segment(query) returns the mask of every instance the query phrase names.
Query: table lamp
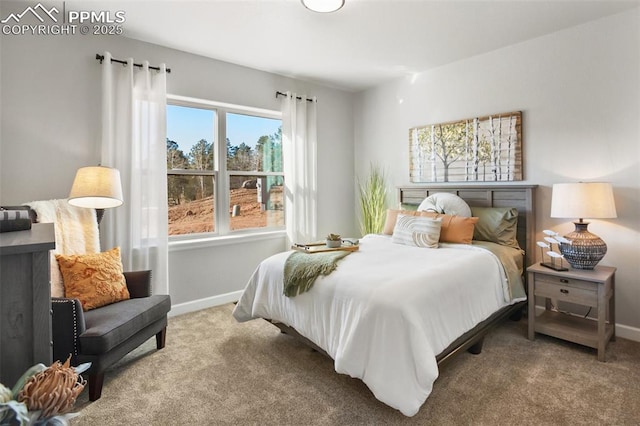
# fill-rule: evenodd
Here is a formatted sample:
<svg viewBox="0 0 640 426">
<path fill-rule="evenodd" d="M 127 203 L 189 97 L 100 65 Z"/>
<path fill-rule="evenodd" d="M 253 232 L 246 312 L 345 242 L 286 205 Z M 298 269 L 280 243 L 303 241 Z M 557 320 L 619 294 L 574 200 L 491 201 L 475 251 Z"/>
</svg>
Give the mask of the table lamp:
<svg viewBox="0 0 640 426">
<path fill-rule="evenodd" d="M 577 183 L 568 183 L 554 184 L 552 189 L 551 218 L 579 218 L 574 224 L 576 229 L 563 237 L 570 242 L 560 244 L 560 251 L 569 264 L 575 269 L 593 269 L 606 253 L 607 247 L 602 239 L 587 230 L 589 222 L 585 222 L 583 218 L 594 219 L 616 218 L 617 216 L 611 183 L 587 183 L 579 182 Z"/>
<path fill-rule="evenodd" d="M 120 176 L 118 169 L 101 166 L 90 166 L 78 169 L 71 190 L 68 202 L 72 205 L 79 207 L 90 208 L 96 209 L 98 225 L 104 214 L 104 209 L 109 208 L 117 207 L 123 204 L 123 197 Z"/>
</svg>

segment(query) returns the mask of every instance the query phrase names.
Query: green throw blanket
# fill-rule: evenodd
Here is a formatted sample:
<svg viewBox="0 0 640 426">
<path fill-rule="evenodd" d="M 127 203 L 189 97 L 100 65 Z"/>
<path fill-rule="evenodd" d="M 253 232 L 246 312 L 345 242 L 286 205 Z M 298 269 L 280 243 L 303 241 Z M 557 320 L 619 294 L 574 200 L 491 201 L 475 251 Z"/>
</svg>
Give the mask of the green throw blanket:
<svg viewBox="0 0 640 426">
<path fill-rule="evenodd" d="M 336 269 L 338 261 L 352 252 L 348 251 L 337 251 L 309 254 L 295 251 L 290 254 L 285 263 L 284 270 L 284 296 L 292 297 L 310 290 L 319 275 L 327 275 Z"/>
</svg>

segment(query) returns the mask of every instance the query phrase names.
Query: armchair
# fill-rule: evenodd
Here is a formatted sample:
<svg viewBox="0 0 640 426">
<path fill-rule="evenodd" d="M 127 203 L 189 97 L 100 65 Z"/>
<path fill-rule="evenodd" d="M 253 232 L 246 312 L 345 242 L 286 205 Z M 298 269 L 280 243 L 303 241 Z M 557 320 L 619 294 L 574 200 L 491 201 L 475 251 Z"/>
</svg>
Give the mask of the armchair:
<svg viewBox="0 0 640 426">
<path fill-rule="evenodd" d="M 170 295 L 151 295 L 151 271 L 123 272 L 131 299 L 121 301 L 84 312 L 79 299 L 53 297 L 51 301 L 53 353 L 53 360 L 64 360 L 72 355 L 72 366 L 91 361 L 91 367 L 83 374 L 88 375 L 89 401 L 100 399 L 106 370 L 128 353 L 155 335 L 157 350 L 164 348 L 166 339 L 167 315 L 171 308 Z M 25 205 L 17 208 L 29 209 L 32 222 L 38 222 L 37 213 Z"/>
<path fill-rule="evenodd" d="M 89 401 L 94 401 L 100 398 L 106 370 L 125 355 L 155 335 L 157 350 L 164 348 L 166 339 L 167 314 L 171 308 L 170 295 L 151 295 L 150 288 L 151 271 L 124 272 L 131 299 L 83 312 L 79 299 L 59 298 L 52 298 L 52 313 L 53 355 L 54 359 L 65 359 L 72 353 L 72 365 L 88 362 L 92 363 L 90 369 L 84 374 L 88 374 Z"/>
</svg>

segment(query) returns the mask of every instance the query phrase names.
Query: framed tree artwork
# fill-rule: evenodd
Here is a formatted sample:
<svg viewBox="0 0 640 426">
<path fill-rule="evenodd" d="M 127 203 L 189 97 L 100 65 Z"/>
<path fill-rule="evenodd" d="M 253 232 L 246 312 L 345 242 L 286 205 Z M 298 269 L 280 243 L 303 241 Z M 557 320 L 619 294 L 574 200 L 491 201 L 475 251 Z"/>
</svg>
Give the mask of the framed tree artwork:
<svg viewBox="0 0 640 426">
<path fill-rule="evenodd" d="M 415 183 L 424 182 L 457 182 L 518 181 L 523 179 L 522 166 L 522 112 L 511 112 L 411 128 L 409 132 L 410 158 L 410 180 Z"/>
</svg>

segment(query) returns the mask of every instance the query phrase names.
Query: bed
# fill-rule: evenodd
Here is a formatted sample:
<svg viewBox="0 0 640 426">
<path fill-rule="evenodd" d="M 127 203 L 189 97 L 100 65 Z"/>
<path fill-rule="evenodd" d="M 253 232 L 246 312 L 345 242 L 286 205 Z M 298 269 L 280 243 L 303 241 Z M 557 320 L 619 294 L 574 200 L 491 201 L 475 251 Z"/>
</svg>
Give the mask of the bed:
<svg viewBox="0 0 640 426">
<path fill-rule="evenodd" d="M 517 208 L 516 238 L 523 251 L 492 243 L 454 244 L 442 242 L 436 250 L 405 246 L 394 243 L 389 235 L 371 235 L 362 237 L 359 250 L 341 260 L 336 270 L 329 275 L 319 277 L 311 290 L 295 297 L 283 297 L 283 271 L 288 252 L 278 254 L 264 260 L 254 273 L 234 310 L 233 316 L 240 322 L 258 318 L 266 319 L 287 333 L 297 337 L 332 358 L 337 372 L 361 379 L 369 388 L 377 399 L 409 416 L 415 415 L 427 398 L 438 375 L 438 369 L 461 351 L 481 352 L 484 335 L 507 317 L 518 316 L 526 302 L 523 268 L 531 264 L 534 251 L 534 186 L 528 185 L 415 185 L 398 188 L 398 200 L 402 207 L 409 209 L 435 193 L 454 193 L 473 208 Z M 508 277 L 507 269 L 497 255 L 503 251 L 518 264 L 523 282 Z"/>
</svg>

